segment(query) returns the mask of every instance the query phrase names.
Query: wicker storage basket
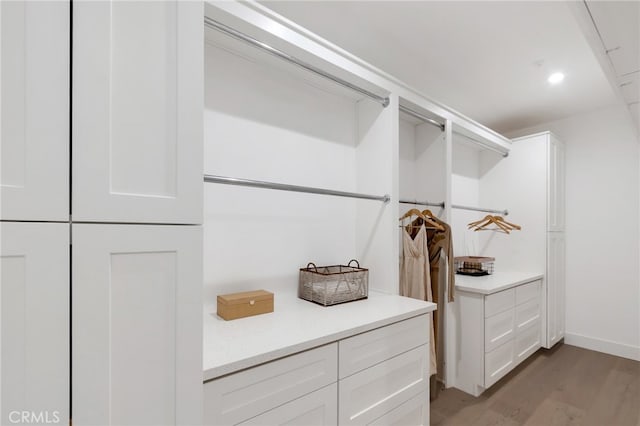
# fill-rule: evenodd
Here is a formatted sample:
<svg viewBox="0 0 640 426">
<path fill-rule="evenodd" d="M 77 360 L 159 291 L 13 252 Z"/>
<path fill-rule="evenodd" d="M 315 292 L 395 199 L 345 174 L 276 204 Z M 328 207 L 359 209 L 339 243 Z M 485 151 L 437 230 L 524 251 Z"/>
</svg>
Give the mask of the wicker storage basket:
<svg viewBox="0 0 640 426">
<path fill-rule="evenodd" d="M 357 260 L 353 259 L 347 265 L 317 266 L 313 263 L 309 263 L 306 268 L 300 268 L 298 295 L 301 298 L 324 306 L 328 306 L 368 298 L 368 269 L 361 268 Z M 357 266 L 350 266 L 354 261 Z"/>
<path fill-rule="evenodd" d="M 479 276 L 493 274 L 495 258 L 491 257 L 469 256 L 462 257 L 454 257 L 455 269 L 457 274 Z"/>
</svg>

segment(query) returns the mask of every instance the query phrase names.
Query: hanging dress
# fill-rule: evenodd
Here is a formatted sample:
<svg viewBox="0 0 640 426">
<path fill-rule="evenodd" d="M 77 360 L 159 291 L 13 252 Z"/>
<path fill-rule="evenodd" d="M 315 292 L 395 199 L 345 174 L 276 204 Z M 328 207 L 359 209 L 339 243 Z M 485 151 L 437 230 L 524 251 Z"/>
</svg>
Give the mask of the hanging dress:
<svg viewBox="0 0 640 426">
<path fill-rule="evenodd" d="M 400 261 L 400 295 L 433 302 L 431 284 L 427 234 L 425 226 L 423 224 L 413 240 L 405 227 L 402 227 L 402 244 L 403 248 Z M 429 312 L 430 344 L 430 375 L 436 374 L 437 370 L 433 321 L 433 312 Z"/>
</svg>

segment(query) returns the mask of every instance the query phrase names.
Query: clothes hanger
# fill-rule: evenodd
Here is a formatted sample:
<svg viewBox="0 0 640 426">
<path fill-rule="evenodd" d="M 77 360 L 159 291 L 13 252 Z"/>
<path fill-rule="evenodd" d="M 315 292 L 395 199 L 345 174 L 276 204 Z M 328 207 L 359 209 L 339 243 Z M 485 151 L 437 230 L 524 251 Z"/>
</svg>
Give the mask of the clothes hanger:
<svg viewBox="0 0 640 426">
<path fill-rule="evenodd" d="M 496 216 L 486 215 L 484 219 L 470 223 L 468 226 L 469 229 L 473 229 L 474 231 L 487 230 L 495 230 L 509 234 L 511 229 L 508 225 L 498 220 Z M 488 226 L 492 224 L 497 225 L 498 229 L 495 228 L 487 229 L 487 225 Z"/>
<path fill-rule="evenodd" d="M 496 220 L 505 224 L 513 229 L 517 230 L 521 230 L 521 226 L 505 221 L 503 217 L 502 216 L 498 216 L 497 215 Z"/>
<path fill-rule="evenodd" d="M 432 218 L 436 218 L 436 216 L 428 209 L 426 209 L 421 212 L 421 213 L 426 216 Z"/>
<path fill-rule="evenodd" d="M 488 215 L 482 219 L 478 221 L 472 222 L 468 224 L 468 228 L 476 231 L 483 230 L 495 230 L 509 234 L 513 230 L 521 230 L 520 226 L 506 221 L 500 216 L 496 216 Z M 498 228 L 487 229 L 486 227 L 492 224 L 496 225 Z"/>
<path fill-rule="evenodd" d="M 430 229 L 434 229 L 444 231 L 444 227 L 443 227 L 432 219 L 424 214 L 419 210 L 414 208 L 409 210 L 401 217 L 398 219 L 401 221 L 412 216 L 415 216 L 423 220 L 426 224 L 431 225 L 426 228 Z M 413 228 L 419 227 L 421 225 L 414 225 L 412 222 L 409 226 Z"/>
<path fill-rule="evenodd" d="M 479 225 L 484 222 L 487 221 L 491 221 L 492 217 L 491 215 L 487 215 L 482 219 L 469 223 L 468 226 L 470 228 Z"/>
</svg>

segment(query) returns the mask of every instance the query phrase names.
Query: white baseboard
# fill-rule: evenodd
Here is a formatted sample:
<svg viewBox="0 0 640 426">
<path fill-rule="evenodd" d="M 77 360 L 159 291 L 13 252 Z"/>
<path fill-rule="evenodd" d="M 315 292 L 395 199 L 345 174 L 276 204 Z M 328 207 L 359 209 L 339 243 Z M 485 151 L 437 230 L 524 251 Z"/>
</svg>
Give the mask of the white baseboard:
<svg viewBox="0 0 640 426">
<path fill-rule="evenodd" d="M 565 333 L 564 342 L 567 344 L 613 355 L 633 360 L 640 361 L 640 347 L 620 343 L 571 333 Z"/>
</svg>

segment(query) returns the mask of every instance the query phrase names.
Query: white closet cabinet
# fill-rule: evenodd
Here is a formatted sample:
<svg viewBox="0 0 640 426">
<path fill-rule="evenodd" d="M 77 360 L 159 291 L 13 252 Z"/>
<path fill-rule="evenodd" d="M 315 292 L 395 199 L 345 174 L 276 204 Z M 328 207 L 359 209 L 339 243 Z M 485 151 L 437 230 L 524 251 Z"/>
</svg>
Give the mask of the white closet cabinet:
<svg viewBox="0 0 640 426">
<path fill-rule="evenodd" d="M 0 424 L 20 423 L 20 412 L 25 411 L 30 413 L 29 423 L 43 423 L 48 419 L 50 423 L 68 423 L 69 416 L 69 224 L 2 222 L 0 226 L 2 243 L 0 251 L 1 290 L 0 295 L 0 345 L 2 356 L 0 363 L 0 377 L 2 385 L 0 392 Z"/>
<path fill-rule="evenodd" d="M 202 222 L 203 7 L 201 2 L 157 1 L 142 2 L 104 1 L 73 3 L 73 160 L 73 190 L 72 213 L 75 221 L 198 224 Z"/>
<path fill-rule="evenodd" d="M 547 340 L 547 347 L 551 347 L 559 341 L 564 338 L 565 326 L 565 306 L 566 302 L 565 297 L 565 238 L 564 233 L 556 232 L 548 232 L 547 255 L 547 328 L 546 332 Z"/>
<path fill-rule="evenodd" d="M 73 421 L 75 425 L 150 425 L 199 424 L 202 420 L 202 318 L 201 294 L 202 290 L 201 229 L 197 226 L 165 226 L 73 224 L 72 285 L 73 298 L 72 307 Z"/>
<path fill-rule="evenodd" d="M 20 2 L 0 2 L 0 76 L 0 112 L 0 139 L 1 153 L 0 196 L 2 200 L 0 214 L 1 220 L 67 221 L 69 214 L 69 186 L 68 181 L 69 159 L 69 48 L 70 26 L 69 2 Z"/>
<path fill-rule="evenodd" d="M 481 166 L 483 174 L 481 182 L 481 204 L 491 206 L 505 206 L 514 222 L 522 225 L 522 230 L 503 239 L 485 236 L 485 253 L 496 257 L 498 270 L 504 266 L 512 270 L 544 272 L 543 295 L 546 301 L 542 304 L 543 346 L 549 348 L 564 336 L 565 302 L 564 298 L 565 276 L 564 232 L 565 226 L 565 145 L 550 131 L 514 139 L 509 157 L 497 163 L 489 158 L 485 158 Z"/>
<path fill-rule="evenodd" d="M 429 354 L 428 333 L 429 317 L 424 314 L 336 341 L 205 382 L 204 387 L 204 424 L 209 425 L 335 425 L 429 425 Z"/>
<path fill-rule="evenodd" d="M 458 326 L 461 338 L 459 356 L 456 367 L 455 386 L 460 389 L 476 397 L 503 377 L 525 359 L 541 347 L 542 324 L 541 319 L 542 282 L 539 278 L 518 280 L 522 283 L 501 291 L 492 290 L 491 275 L 482 283 L 475 288 L 473 281 L 463 280 L 468 285 L 466 290 L 458 289 L 457 297 L 459 305 L 460 319 Z"/>
</svg>

